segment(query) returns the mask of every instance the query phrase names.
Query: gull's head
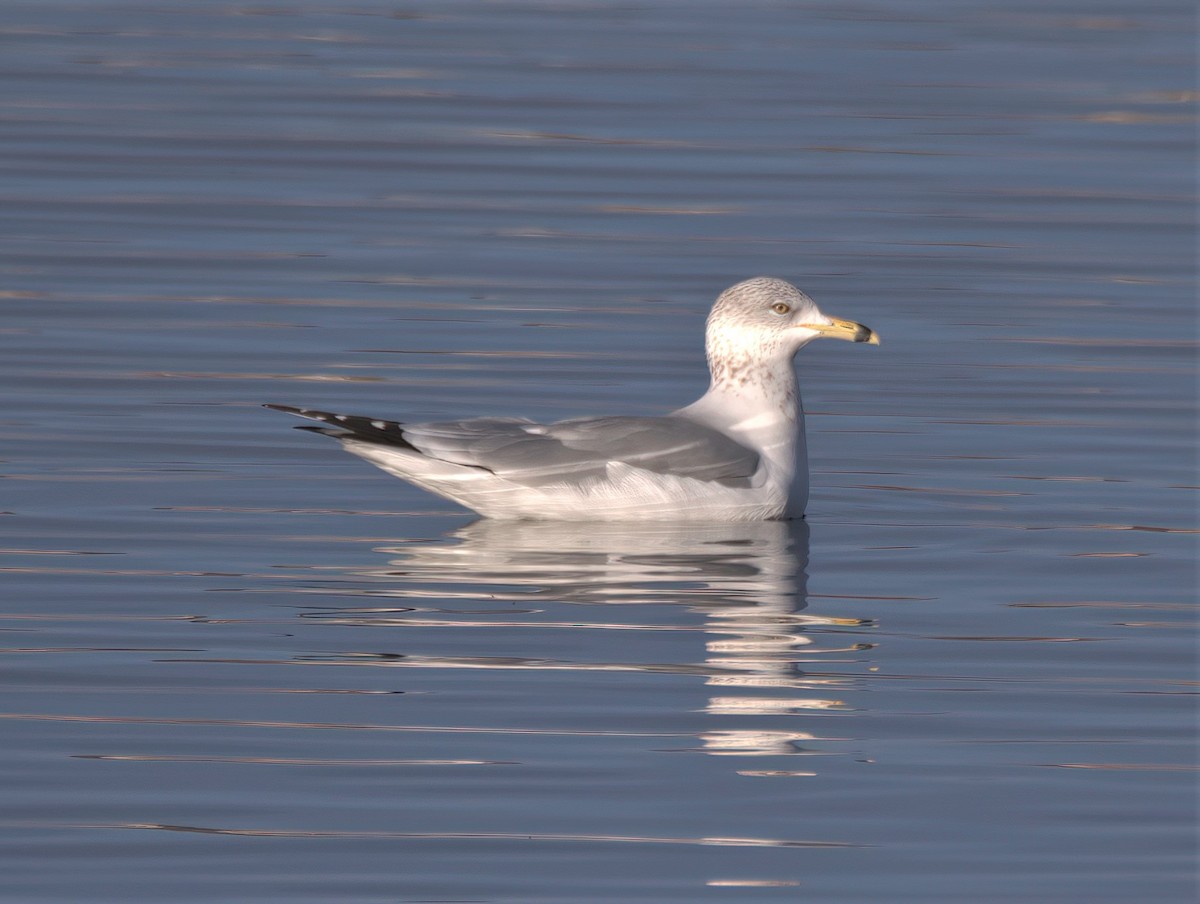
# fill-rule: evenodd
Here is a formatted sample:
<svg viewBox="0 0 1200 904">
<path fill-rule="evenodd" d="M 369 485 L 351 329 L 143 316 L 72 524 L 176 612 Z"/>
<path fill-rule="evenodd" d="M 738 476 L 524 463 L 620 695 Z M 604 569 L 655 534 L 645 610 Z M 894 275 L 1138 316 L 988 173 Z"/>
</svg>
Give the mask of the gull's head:
<svg viewBox="0 0 1200 904">
<path fill-rule="evenodd" d="M 766 277 L 756 277 L 730 287 L 719 296 L 708 318 L 707 331 L 707 349 L 715 377 L 718 365 L 737 366 L 738 362 L 771 362 L 790 359 L 801 348 L 814 339 L 827 337 L 879 345 L 879 336 L 863 324 L 824 315 L 808 295 L 783 280 Z"/>
</svg>

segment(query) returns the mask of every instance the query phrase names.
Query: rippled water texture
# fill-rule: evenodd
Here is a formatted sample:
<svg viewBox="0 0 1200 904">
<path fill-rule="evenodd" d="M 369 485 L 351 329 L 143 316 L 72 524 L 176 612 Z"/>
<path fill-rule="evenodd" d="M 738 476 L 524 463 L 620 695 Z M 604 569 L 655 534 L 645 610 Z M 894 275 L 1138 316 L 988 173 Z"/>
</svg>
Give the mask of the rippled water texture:
<svg viewBox="0 0 1200 904">
<path fill-rule="evenodd" d="M 1 17 L 0 470 L 0 854 L 5 902 L 594 902 L 1191 902 L 1195 889 L 1196 331 L 1193 270 L 1194 11 L 1187 2 L 532 3 L 99 3 L 7 2 Z M 265 401 L 397 418 L 666 412 L 703 391 L 702 321 L 723 287 L 759 273 L 796 281 L 829 312 L 871 324 L 885 340 L 878 349 L 821 342 L 801 353 L 814 486 L 807 524 L 603 526 L 487 523 L 387 476 L 258 406 Z"/>
</svg>

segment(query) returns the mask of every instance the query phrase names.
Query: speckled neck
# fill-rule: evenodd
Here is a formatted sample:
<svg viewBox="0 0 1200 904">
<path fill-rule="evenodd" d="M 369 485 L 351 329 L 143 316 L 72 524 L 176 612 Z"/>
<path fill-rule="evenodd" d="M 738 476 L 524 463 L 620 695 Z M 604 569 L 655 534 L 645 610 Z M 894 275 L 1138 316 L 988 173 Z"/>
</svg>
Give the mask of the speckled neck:
<svg viewBox="0 0 1200 904">
<path fill-rule="evenodd" d="M 706 352 L 711 378 L 708 394 L 734 400 L 749 411 L 755 409 L 777 413 L 795 421 L 801 406 L 796 376 L 791 362 L 796 349 L 779 341 L 765 340 L 761 331 L 740 329 L 718 318 L 710 318 L 706 338 Z"/>
</svg>

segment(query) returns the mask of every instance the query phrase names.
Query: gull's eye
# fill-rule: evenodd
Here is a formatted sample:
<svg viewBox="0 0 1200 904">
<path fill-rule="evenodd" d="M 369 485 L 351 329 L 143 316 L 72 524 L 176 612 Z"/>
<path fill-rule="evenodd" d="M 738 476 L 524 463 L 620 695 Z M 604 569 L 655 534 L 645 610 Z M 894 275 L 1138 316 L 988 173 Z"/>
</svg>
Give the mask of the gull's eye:
<svg viewBox="0 0 1200 904">
<path fill-rule="evenodd" d="M 790 313 L 792 309 L 787 303 L 779 302 L 772 305 L 771 310 L 778 315 L 784 315 Z"/>
</svg>

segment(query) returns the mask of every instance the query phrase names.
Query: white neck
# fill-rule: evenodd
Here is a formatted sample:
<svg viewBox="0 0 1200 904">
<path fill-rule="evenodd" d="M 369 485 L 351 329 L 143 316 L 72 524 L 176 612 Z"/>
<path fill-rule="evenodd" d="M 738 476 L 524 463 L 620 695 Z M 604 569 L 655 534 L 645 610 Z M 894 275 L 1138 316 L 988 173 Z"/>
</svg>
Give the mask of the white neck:
<svg viewBox="0 0 1200 904">
<path fill-rule="evenodd" d="M 706 394 L 679 413 L 726 432 L 770 458 L 782 463 L 794 461 L 797 439 L 803 444 L 803 410 L 797 381 L 790 359 L 768 361 L 744 361 L 735 366 L 713 367 L 713 380 Z"/>
</svg>

